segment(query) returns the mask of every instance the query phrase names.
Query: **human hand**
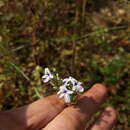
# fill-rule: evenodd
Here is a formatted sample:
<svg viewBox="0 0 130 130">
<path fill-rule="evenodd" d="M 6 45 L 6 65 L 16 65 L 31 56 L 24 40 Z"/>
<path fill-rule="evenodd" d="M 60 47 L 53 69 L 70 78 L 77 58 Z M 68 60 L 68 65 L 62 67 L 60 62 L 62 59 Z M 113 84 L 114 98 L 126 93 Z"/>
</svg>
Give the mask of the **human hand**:
<svg viewBox="0 0 130 130">
<path fill-rule="evenodd" d="M 87 123 L 93 115 L 99 108 L 102 103 L 106 100 L 107 96 L 107 90 L 104 86 L 100 84 L 96 84 L 89 90 L 79 97 L 78 102 L 76 105 L 72 105 L 68 107 L 66 107 L 65 103 L 61 100 L 55 95 L 47 97 L 43 99 L 41 99 L 29 105 L 13 110 L 2 112 L 0 114 L 0 130 L 85 130 L 86 125 Z M 109 107 L 104 110 L 99 118 L 87 130 L 111 130 L 115 121 L 116 121 L 116 113 L 114 109 L 110 107 Z"/>
</svg>

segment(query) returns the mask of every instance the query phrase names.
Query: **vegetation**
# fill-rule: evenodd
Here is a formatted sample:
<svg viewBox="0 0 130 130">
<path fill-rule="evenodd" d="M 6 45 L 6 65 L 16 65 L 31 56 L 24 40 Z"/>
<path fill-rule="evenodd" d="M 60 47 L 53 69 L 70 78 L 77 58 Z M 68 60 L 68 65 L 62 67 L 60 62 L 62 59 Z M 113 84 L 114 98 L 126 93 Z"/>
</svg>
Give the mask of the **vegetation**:
<svg viewBox="0 0 130 130">
<path fill-rule="evenodd" d="M 1 0 L 0 3 L 0 109 L 5 110 L 18 107 L 48 95 L 52 93 L 51 88 L 47 88 L 42 82 L 41 78 L 44 68 L 49 67 L 50 69 L 57 70 L 63 78 L 70 75 L 85 83 L 86 90 L 90 88 L 93 84 L 98 82 L 103 83 L 110 89 L 110 96 L 108 102 L 104 105 L 111 105 L 115 107 L 118 112 L 118 121 L 115 130 L 126 130 L 130 129 L 130 62 L 130 2 L 125 0 L 82 0 L 80 1 L 70 0 L 48 0 L 6 0 Z"/>
</svg>

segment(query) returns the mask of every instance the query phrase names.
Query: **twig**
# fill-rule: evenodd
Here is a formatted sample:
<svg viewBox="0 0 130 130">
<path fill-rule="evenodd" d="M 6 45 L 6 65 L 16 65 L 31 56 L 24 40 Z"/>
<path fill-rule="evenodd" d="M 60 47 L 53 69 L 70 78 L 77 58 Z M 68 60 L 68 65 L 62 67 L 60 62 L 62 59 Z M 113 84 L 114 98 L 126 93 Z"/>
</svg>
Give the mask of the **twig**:
<svg viewBox="0 0 130 130">
<path fill-rule="evenodd" d="M 91 36 L 93 36 L 99 33 L 107 33 L 111 31 L 120 30 L 128 28 L 130 26 L 128 26 L 124 25 L 126 26 L 121 26 L 108 28 L 104 28 L 104 29 L 92 32 L 78 38 L 74 40 L 72 39 L 73 40 L 63 40 L 65 41 L 61 40 L 61 42 L 58 38 L 58 41 L 57 39 L 53 40 L 48 40 L 51 42 L 55 42 L 53 43 L 60 42 L 65 43 L 67 42 L 71 42 L 75 41 L 74 42 L 83 40 Z M 67 39 L 69 38 L 65 38 L 63 39 Z"/>
<path fill-rule="evenodd" d="M 41 93 L 39 93 L 37 88 L 35 86 L 34 89 L 36 96 L 40 99 L 44 97 L 39 94 Z"/>
<path fill-rule="evenodd" d="M 19 70 L 21 69 L 17 67 L 14 63 L 10 62 L 8 63 L 13 66 L 19 73 L 21 73 L 22 76 L 23 74 L 23 76 L 26 80 L 30 82 L 30 79 L 23 71 Z"/>
<path fill-rule="evenodd" d="M 34 44 L 25 44 L 27 45 L 22 45 L 15 48 L 10 51 L 12 53 L 20 50 L 29 46 L 34 46 Z M 6 56 L 9 56 L 10 54 L 11 53 L 6 53 L 8 54 L 5 54 L 1 56 L 0 55 L 0 59 Z"/>
</svg>

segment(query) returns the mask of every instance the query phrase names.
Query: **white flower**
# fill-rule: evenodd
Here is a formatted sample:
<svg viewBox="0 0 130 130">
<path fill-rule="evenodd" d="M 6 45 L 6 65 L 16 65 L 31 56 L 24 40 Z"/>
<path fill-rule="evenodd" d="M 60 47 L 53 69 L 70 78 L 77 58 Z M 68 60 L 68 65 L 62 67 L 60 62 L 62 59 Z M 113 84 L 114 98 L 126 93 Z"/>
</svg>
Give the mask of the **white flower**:
<svg viewBox="0 0 130 130">
<path fill-rule="evenodd" d="M 84 88 L 82 87 L 82 83 L 78 81 L 74 78 L 70 76 L 68 77 L 70 78 L 65 78 L 63 81 L 65 85 L 69 85 L 69 83 L 71 83 L 73 87 L 72 88 L 73 91 L 82 92 L 84 91 Z"/>
<path fill-rule="evenodd" d="M 44 83 L 48 82 L 49 80 L 53 79 L 53 76 L 48 68 L 45 68 L 45 73 L 42 77 Z"/>
<path fill-rule="evenodd" d="M 69 78 L 65 78 L 63 81 L 63 82 L 65 85 L 69 85 L 69 83 L 72 83 L 74 79 L 73 77 L 69 76 Z"/>
<path fill-rule="evenodd" d="M 82 88 L 82 83 L 76 80 L 73 80 L 72 83 L 73 85 L 72 90 L 74 91 L 83 92 L 84 90 L 83 86 Z"/>
<path fill-rule="evenodd" d="M 65 85 L 61 85 L 63 86 L 60 86 L 60 89 L 57 94 L 59 95 L 59 98 L 64 98 L 64 99 L 66 103 L 70 103 L 71 102 L 70 95 L 71 94 L 73 94 L 73 91 L 67 89 Z"/>
</svg>

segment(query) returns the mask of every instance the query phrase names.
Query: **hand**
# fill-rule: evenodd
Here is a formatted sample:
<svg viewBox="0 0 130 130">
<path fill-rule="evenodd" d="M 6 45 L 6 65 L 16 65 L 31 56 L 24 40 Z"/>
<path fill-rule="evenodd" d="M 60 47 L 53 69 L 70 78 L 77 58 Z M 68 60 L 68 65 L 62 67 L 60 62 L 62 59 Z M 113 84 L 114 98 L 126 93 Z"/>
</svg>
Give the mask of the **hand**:
<svg viewBox="0 0 130 130">
<path fill-rule="evenodd" d="M 79 97 L 78 103 L 76 105 L 72 105 L 68 107 L 66 107 L 65 103 L 61 100 L 55 95 L 47 97 L 43 99 L 37 101 L 29 105 L 13 110 L 2 112 L 0 114 L 0 130 L 85 130 L 86 125 L 87 123 L 100 106 L 106 100 L 107 94 L 107 90 L 104 86 L 100 84 L 96 84 L 89 90 Z M 116 113 L 114 109 L 110 107 L 109 107 L 104 110 L 99 118 L 87 130 L 111 130 L 115 121 L 116 121 Z"/>
</svg>

